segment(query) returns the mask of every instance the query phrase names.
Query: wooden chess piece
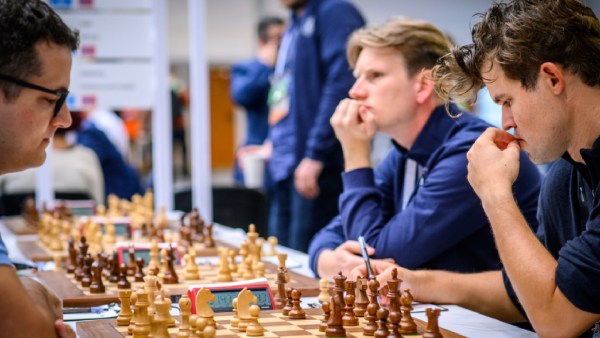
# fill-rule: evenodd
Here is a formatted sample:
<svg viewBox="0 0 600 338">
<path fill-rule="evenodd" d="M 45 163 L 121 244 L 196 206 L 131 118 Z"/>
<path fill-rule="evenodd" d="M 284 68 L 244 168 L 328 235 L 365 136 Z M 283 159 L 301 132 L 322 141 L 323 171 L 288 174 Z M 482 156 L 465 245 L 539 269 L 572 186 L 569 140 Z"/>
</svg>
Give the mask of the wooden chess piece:
<svg viewBox="0 0 600 338">
<path fill-rule="evenodd" d="M 274 299 L 276 309 L 283 309 L 287 302 L 286 290 L 285 286 L 286 282 L 285 276 L 285 272 L 282 267 L 278 268 L 277 277 L 275 283 L 277 287 L 276 293 Z"/>
<path fill-rule="evenodd" d="M 332 309 L 330 317 L 327 323 L 327 327 L 325 331 L 325 337 L 346 337 L 346 332 L 343 326 L 342 314 L 344 305 L 343 298 L 337 293 L 332 296 Z"/>
<path fill-rule="evenodd" d="M 151 325 L 153 338 L 170 338 L 167 327 L 170 314 L 170 302 L 166 302 L 164 296 L 161 294 L 154 299 L 154 304 L 156 311 L 152 319 Z"/>
<path fill-rule="evenodd" d="M 184 255 L 185 269 L 185 273 L 184 275 L 185 281 L 199 280 L 200 279 L 198 267 L 196 265 L 194 261 L 195 259 L 195 255 L 193 259 L 192 257 L 189 253 Z"/>
<path fill-rule="evenodd" d="M 119 282 L 119 277 L 120 269 L 118 256 L 118 252 L 115 250 L 113 250 L 112 256 L 109 257 L 108 261 L 110 268 L 109 282 L 114 284 Z"/>
<path fill-rule="evenodd" d="M 128 335 L 133 335 L 133 330 L 135 327 L 135 323 L 138 319 L 139 315 L 139 309 L 136 305 L 137 301 L 137 290 L 136 292 L 132 292 L 131 297 L 131 306 L 133 310 L 132 313 L 132 318 L 128 327 Z"/>
<path fill-rule="evenodd" d="M 278 243 L 278 238 L 274 236 L 269 236 L 267 239 L 268 244 L 269 242 L 270 248 L 270 249 L 267 255 L 270 256 L 274 256 L 277 254 L 276 249 L 276 247 Z"/>
<path fill-rule="evenodd" d="M 426 308 L 426 315 L 428 319 L 426 329 L 422 336 L 425 338 L 441 338 L 443 337 L 440 331 L 438 323 L 438 319 L 440 314 L 440 309 L 438 308 L 434 309 L 430 308 Z"/>
<path fill-rule="evenodd" d="M 130 303 L 132 290 L 118 290 L 119 298 L 121 304 L 120 311 L 117 318 L 117 326 L 127 326 L 130 324 L 132 317 L 132 313 Z"/>
<path fill-rule="evenodd" d="M 258 305 L 254 304 L 249 308 L 249 312 L 251 316 L 251 321 L 246 329 L 246 335 L 249 336 L 264 336 L 264 329 L 260 323 L 259 324 L 260 308 Z"/>
<path fill-rule="evenodd" d="M 238 294 L 237 300 L 238 310 L 238 315 L 239 319 L 238 330 L 241 332 L 245 332 L 247 327 L 251 320 L 251 316 L 249 311 L 250 303 L 257 303 L 257 298 L 251 291 L 244 287 Z"/>
<path fill-rule="evenodd" d="M 226 282 L 231 281 L 233 280 L 230 269 L 229 268 L 229 263 L 228 259 L 229 255 L 228 253 L 228 249 L 223 247 L 224 248 L 219 248 L 218 252 L 220 258 L 219 262 L 220 262 L 218 271 L 217 280 L 219 282 Z"/>
<path fill-rule="evenodd" d="M 369 302 L 366 290 L 367 290 L 368 286 L 366 278 L 362 276 L 358 276 L 356 280 L 356 298 L 355 303 L 354 314 L 358 317 L 364 317 Z"/>
<path fill-rule="evenodd" d="M 145 263 L 145 262 L 144 258 L 140 257 L 137 257 L 136 260 L 136 264 L 137 268 L 135 273 L 134 276 L 134 281 L 137 282 L 143 282 L 144 280 L 144 275 L 143 270 Z"/>
<path fill-rule="evenodd" d="M 215 338 L 216 336 L 216 328 L 212 326 L 206 326 L 203 331 L 204 338 Z"/>
<path fill-rule="evenodd" d="M 365 314 L 365 318 L 367 322 L 363 328 L 363 334 L 367 336 L 372 336 L 377 329 L 377 312 L 379 308 L 378 300 L 379 288 L 379 282 L 375 279 L 373 279 L 368 282 L 369 292 L 369 303 L 367 307 L 367 313 Z"/>
<path fill-rule="evenodd" d="M 400 323 L 400 333 L 405 334 L 412 334 L 417 332 L 417 328 L 416 324 L 412 318 L 411 313 L 413 308 L 411 305 L 413 301 L 413 298 L 409 290 L 410 289 L 404 289 L 400 300 L 402 304 L 401 308 L 402 316 Z"/>
<path fill-rule="evenodd" d="M 286 298 L 287 298 L 285 306 L 282 309 L 282 314 L 287 316 L 291 310 L 293 305 L 292 300 L 292 289 L 291 287 L 287 287 L 286 290 Z"/>
<path fill-rule="evenodd" d="M 117 287 L 119 290 L 126 289 L 130 289 L 131 285 L 127 278 L 127 269 L 125 265 L 126 264 L 121 264 L 120 267 L 119 275 L 119 279 L 117 283 Z"/>
<path fill-rule="evenodd" d="M 213 225 L 214 224 L 210 223 L 206 225 L 206 234 L 204 242 L 206 248 L 213 248 L 215 247 L 215 243 L 213 237 Z"/>
<path fill-rule="evenodd" d="M 68 260 L 66 266 L 67 273 L 70 274 L 74 273 L 76 267 L 77 251 L 75 248 L 74 244 L 74 240 L 72 236 L 68 239 Z"/>
<path fill-rule="evenodd" d="M 277 255 L 278 263 L 279 263 L 278 267 L 283 268 L 284 272 L 285 270 L 286 278 L 286 283 L 289 283 L 290 281 L 289 275 L 288 272 L 286 265 L 287 255 L 286 253 L 278 253 Z"/>
<path fill-rule="evenodd" d="M 191 316 L 190 314 L 189 321 L 190 329 L 189 338 L 198 338 L 197 331 L 197 321 L 198 317 L 194 314 L 192 314 Z M 205 319 L 204 322 L 205 324 Z"/>
<path fill-rule="evenodd" d="M 301 308 L 300 304 L 301 302 L 300 297 L 301 299 L 301 293 L 298 289 L 293 289 L 291 293 L 292 301 L 292 309 L 290 310 L 288 315 L 289 319 L 305 319 L 306 317 L 305 311 Z"/>
<path fill-rule="evenodd" d="M 266 266 L 264 262 L 260 261 L 255 264 L 255 274 L 256 278 L 264 278 L 266 273 Z"/>
<path fill-rule="evenodd" d="M 393 268 L 391 274 L 392 278 L 387 281 L 388 291 L 387 296 L 390 302 L 389 307 L 389 312 L 396 312 L 400 311 L 399 298 L 399 288 L 401 281 L 397 277 L 398 273 L 396 268 Z"/>
<path fill-rule="evenodd" d="M 135 254 L 135 249 L 132 244 L 131 244 L 128 250 L 128 261 L 126 265 L 127 267 L 127 276 L 134 276 L 137 269 Z"/>
<path fill-rule="evenodd" d="M 89 287 L 91 284 L 92 279 L 91 268 L 93 261 L 93 259 L 89 253 L 85 256 L 85 257 L 83 261 L 83 276 L 81 280 L 81 286 L 84 287 Z"/>
<path fill-rule="evenodd" d="M 346 282 L 347 277 L 343 275 L 342 275 L 341 271 L 336 275 L 334 277 L 334 288 L 333 290 L 334 294 L 338 295 L 341 301 L 344 302 L 345 280 Z"/>
<path fill-rule="evenodd" d="M 400 334 L 399 329 L 399 323 L 401 319 L 401 312 L 397 311 L 398 312 L 390 312 L 388 318 L 387 326 L 390 331 L 388 338 L 401 338 L 404 337 Z"/>
<path fill-rule="evenodd" d="M 195 321 L 196 323 L 196 329 L 193 336 L 191 338 L 195 337 L 199 337 L 204 338 L 204 334 L 203 336 L 204 330 L 208 327 L 210 327 L 207 322 L 206 318 L 197 317 Z"/>
<path fill-rule="evenodd" d="M 230 324 L 233 327 L 237 327 L 239 324 L 238 307 L 237 298 L 234 298 L 232 301 L 233 314 Z"/>
<path fill-rule="evenodd" d="M 208 303 L 210 302 L 214 302 L 216 298 L 214 294 L 208 289 L 202 287 L 197 293 L 195 298 L 196 314 L 199 318 L 206 318 L 208 325 L 216 326 L 214 319 L 214 312 Z"/>
<path fill-rule="evenodd" d="M 329 320 L 331 313 L 330 303 L 327 301 L 323 301 L 321 305 L 324 317 L 319 326 L 319 331 L 324 333 L 327 327 L 327 323 Z"/>
<path fill-rule="evenodd" d="M 150 332 L 150 321 L 149 316 L 147 311 L 149 304 L 148 299 L 148 295 L 143 289 L 137 290 L 137 297 L 136 306 L 138 309 L 138 316 L 136 319 L 135 326 L 133 330 L 133 337 L 138 338 L 147 337 Z"/>
<path fill-rule="evenodd" d="M 229 270 L 231 271 L 232 275 L 236 275 L 238 271 L 238 267 L 236 263 L 237 250 L 233 249 L 229 249 L 228 253 L 229 257 Z"/>
<path fill-rule="evenodd" d="M 387 327 L 387 320 L 389 313 L 387 309 L 382 307 L 377 311 L 378 325 L 378 329 L 375 331 L 374 336 L 376 338 L 387 338 L 389 334 L 389 331 Z"/>
<path fill-rule="evenodd" d="M 358 320 L 354 313 L 355 291 L 356 286 L 354 281 L 345 281 L 346 290 L 346 294 L 344 298 L 345 305 L 345 313 L 342 319 L 344 326 L 358 326 Z"/>
<path fill-rule="evenodd" d="M 163 279 L 163 283 L 166 284 L 178 284 L 178 278 L 174 265 L 175 264 L 174 260 L 173 248 L 169 248 L 167 251 L 166 262 L 167 267 L 164 274 Z"/>
<path fill-rule="evenodd" d="M 92 270 L 92 279 L 90 285 L 90 293 L 96 294 L 105 293 L 105 287 L 102 280 L 102 272 L 103 268 L 101 263 L 99 259 L 97 258 L 93 263 L 91 268 Z"/>
<path fill-rule="evenodd" d="M 319 282 L 319 285 L 320 293 L 318 297 L 319 302 L 323 303 L 324 302 L 328 302 L 332 299 L 329 293 L 329 281 L 325 278 L 321 278 Z"/>
</svg>

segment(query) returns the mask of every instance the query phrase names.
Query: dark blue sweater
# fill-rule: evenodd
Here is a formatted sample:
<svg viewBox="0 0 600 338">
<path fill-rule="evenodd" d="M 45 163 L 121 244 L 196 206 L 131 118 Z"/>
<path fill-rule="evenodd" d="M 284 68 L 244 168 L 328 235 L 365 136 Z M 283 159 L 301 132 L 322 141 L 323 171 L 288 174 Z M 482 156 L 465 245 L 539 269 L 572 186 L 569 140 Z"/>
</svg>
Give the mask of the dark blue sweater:
<svg viewBox="0 0 600 338">
<path fill-rule="evenodd" d="M 343 158 L 341 149 L 329 121 L 338 103 L 345 97 L 355 80 L 346 59 L 346 42 L 351 33 L 364 25 L 364 20 L 358 11 L 350 2 L 343 0 L 310 0 L 301 16 L 292 15 L 290 25 L 286 33 L 295 36 L 286 59 L 285 69 L 292 75 L 289 89 L 290 105 L 288 115 L 271 128 L 270 137 L 273 143 L 273 153 L 269 163 L 269 170 L 275 182 L 288 178 L 296 167 L 301 159 L 306 157 L 320 161 L 327 167 L 336 168 L 343 168 Z"/>
<path fill-rule="evenodd" d="M 268 111 L 267 98 L 270 87 L 270 77 L 273 72 L 273 68 L 264 64 L 257 59 L 253 59 L 248 61 L 238 63 L 232 66 L 231 75 L 231 95 L 234 101 L 245 109 L 247 114 L 247 135 L 244 145 L 253 145 L 262 144 L 267 137 L 269 128 L 268 123 Z"/>
<path fill-rule="evenodd" d="M 558 262 L 555 278 L 557 286 L 571 303 L 582 310 L 594 313 L 600 313 L 600 160 L 600 139 L 598 139 L 591 149 L 580 150 L 586 165 L 573 162 L 567 153 L 554 164 L 545 177 L 540 194 L 538 213 L 539 228 L 536 235 Z M 525 314 L 505 272 L 503 271 L 504 282 L 508 293 L 517 307 Z M 592 337 L 591 329 L 580 336 L 582 337 Z"/>
<path fill-rule="evenodd" d="M 369 245 L 376 249 L 375 258 L 393 258 L 399 265 L 411 269 L 423 268 L 467 272 L 491 270 L 501 267 L 489 224 L 481 206 L 481 202 L 467 181 L 467 164 L 466 153 L 477 138 L 490 125 L 468 113 L 464 113 L 459 119 L 451 119 L 443 107 L 436 108 L 409 151 L 396 145 L 375 171 L 369 168 L 357 169 L 343 175 L 344 191 L 340 198 L 340 215 L 314 237 L 309 250 L 311 268 L 316 274 L 316 262 L 321 251 L 327 248 L 333 249 L 346 240 L 355 240 L 362 234 Z M 529 224 L 536 226 L 536 205 L 541 179 L 538 169 L 522 155 L 520 174 L 514 186 L 515 194 Z M 405 163 L 409 157 L 425 168 L 416 191 L 404 209 L 402 205 Z M 459 111 L 451 106 L 454 115 Z"/>
</svg>

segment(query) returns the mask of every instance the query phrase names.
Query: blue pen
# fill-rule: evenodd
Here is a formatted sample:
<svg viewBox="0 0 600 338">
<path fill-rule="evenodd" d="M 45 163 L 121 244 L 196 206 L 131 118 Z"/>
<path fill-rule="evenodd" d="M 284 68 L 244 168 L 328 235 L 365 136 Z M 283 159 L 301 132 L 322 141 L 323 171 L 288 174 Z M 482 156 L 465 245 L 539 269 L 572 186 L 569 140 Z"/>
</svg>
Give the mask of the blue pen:
<svg viewBox="0 0 600 338">
<path fill-rule="evenodd" d="M 366 243 L 363 236 L 359 236 L 358 239 L 359 244 L 361 249 L 361 253 L 366 266 L 369 279 L 375 277 L 375 276 L 371 267 L 370 260 L 368 256 L 367 251 Z"/>
</svg>

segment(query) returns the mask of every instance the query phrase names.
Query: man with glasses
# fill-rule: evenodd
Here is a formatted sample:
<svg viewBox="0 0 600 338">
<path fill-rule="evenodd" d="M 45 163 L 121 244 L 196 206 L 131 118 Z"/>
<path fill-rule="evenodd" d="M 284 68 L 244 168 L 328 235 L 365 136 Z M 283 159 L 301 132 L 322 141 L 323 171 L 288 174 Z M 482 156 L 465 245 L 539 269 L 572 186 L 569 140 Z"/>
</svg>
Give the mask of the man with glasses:
<svg viewBox="0 0 600 338">
<path fill-rule="evenodd" d="M 0 0 L 0 175 L 41 165 L 46 157 L 45 150 L 57 129 L 68 127 L 71 123 L 70 113 L 64 103 L 68 93 L 72 60 L 71 53 L 78 47 L 78 33 L 71 30 L 48 5 L 39 0 Z M 1 336 L 12 337 L 75 337 L 74 331 L 62 323 L 62 311 L 60 301 L 40 284 L 28 278 L 19 278 L 9 258 L 4 243 L 0 240 L 0 318 Z"/>
</svg>

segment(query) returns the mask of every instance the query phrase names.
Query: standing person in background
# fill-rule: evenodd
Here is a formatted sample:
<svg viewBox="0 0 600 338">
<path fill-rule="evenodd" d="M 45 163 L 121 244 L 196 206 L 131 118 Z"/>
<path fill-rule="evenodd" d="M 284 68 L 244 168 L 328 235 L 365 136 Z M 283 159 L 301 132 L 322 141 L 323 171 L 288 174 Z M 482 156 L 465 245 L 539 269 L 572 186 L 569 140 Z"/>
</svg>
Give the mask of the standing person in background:
<svg viewBox="0 0 600 338">
<path fill-rule="evenodd" d="M 42 165 L 46 158 L 45 150 L 57 129 L 69 127 L 71 118 L 65 101 L 69 92 L 72 52 L 77 49 L 79 42 L 78 33 L 71 30 L 47 4 L 39 0 L 0 0 L 0 175 Z M 0 325 L 2 337 L 75 337 L 75 333 L 62 322 L 62 302 L 41 284 L 30 278 L 18 276 L 2 240 L 0 240 Z"/>
<path fill-rule="evenodd" d="M 270 83 L 282 37 L 285 28 L 283 19 L 276 17 L 265 17 L 259 23 L 257 28 L 258 40 L 258 48 L 256 57 L 233 65 L 231 71 L 231 96 L 234 101 L 245 109 L 247 115 L 246 134 L 246 139 L 243 143 L 243 147 L 251 145 L 262 145 L 267 138 L 269 129 L 268 120 L 269 109 L 267 99 L 270 88 Z M 237 183 L 243 184 L 243 175 L 237 163 L 234 176 Z"/>
<path fill-rule="evenodd" d="M 338 213 L 337 198 L 342 190 L 341 173 L 343 169 L 343 157 L 341 149 L 329 121 L 339 101 L 344 98 L 354 81 L 350 68 L 346 60 L 346 43 L 351 33 L 365 24 L 360 12 L 349 2 L 344 0 L 281 0 L 291 11 L 290 23 L 284 35 L 276 66 L 269 100 L 271 104 L 269 119 L 271 126 L 270 137 L 272 152 L 268 167 L 273 187 L 269 223 L 269 234 L 278 237 L 281 244 L 305 252 L 312 236 Z"/>
</svg>

